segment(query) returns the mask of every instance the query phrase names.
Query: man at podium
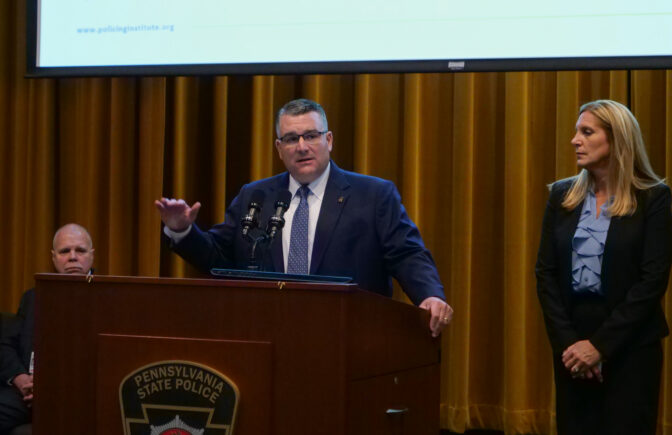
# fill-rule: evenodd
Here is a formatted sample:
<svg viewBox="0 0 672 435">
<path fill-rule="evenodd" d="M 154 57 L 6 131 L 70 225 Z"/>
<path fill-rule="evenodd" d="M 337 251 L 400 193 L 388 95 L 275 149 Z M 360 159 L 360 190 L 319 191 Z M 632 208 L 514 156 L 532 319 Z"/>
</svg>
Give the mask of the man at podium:
<svg viewBox="0 0 672 435">
<path fill-rule="evenodd" d="M 33 346 L 34 304 L 35 294 L 34 289 L 29 289 L 22 297 L 16 320 L 10 332 L 4 335 L 0 345 L 0 434 L 4 434 L 13 428 L 31 422 L 31 408 L 33 397 Z M 52 260 L 56 272 L 64 274 L 87 274 L 91 272 L 94 258 L 94 251 L 91 238 L 87 230 L 79 225 L 70 223 L 57 230 L 53 238 Z"/>
<path fill-rule="evenodd" d="M 284 230 L 280 224 L 276 237 L 261 260 L 262 270 L 291 273 L 350 276 L 363 289 L 387 296 L 392 296 L 392 276 L 396 279 L 413 303 L 431 312 L 430 329 L 434 337 L 451 321 L 453 310 L 445 301 L 443 289 L 434 261 L 425 247 L 418 230 L 407 214 L 394 184 L 390 181 L 342 170 L 330 158 L 335 135 L 329 130 L 325 112 L 318 103 L 303 98 L 286 103 L 277 113 L 275 147 L 288 172 L 245 185 L 229 206 L 223 223 L 203 232 L 194 222 L 201 206 L 199 201 L 190 206 L 184 200 L 163 198 L 155 202 L 164 224 L 164 233 L 171 239 L 171 249 L 202 271 L 207 272 L 214 268 L 246 269 L 250 262 L 250 239 L 248 231 L 253 223 L 277 222 L 279 217 L 284 218 Z M 288 202 L 285 213 L 282 206 L 284 201 Z"/>
</svg>

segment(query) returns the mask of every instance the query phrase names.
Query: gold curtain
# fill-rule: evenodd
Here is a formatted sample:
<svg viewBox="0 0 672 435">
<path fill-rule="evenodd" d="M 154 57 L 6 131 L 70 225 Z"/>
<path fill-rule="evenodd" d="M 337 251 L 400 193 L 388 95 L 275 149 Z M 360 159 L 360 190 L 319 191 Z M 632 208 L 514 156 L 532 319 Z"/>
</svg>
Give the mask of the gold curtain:
<svg viewBox="0 0 672 435">
<path fill-rule="evenodd" d="M 333 158 L 341 167 L 394 180 L 437 263 L 456 317 L 442 337 L 441 427 L 460 432 L 468 428 L 500 429 L 508 433 L 553 433 L 554 409 L 550 351 L 536 297 L 534 267 L 548 183 L 577 172 L 570 140 L 580 103 L 605 97 L 629 103 L 641 124 L 655 171 L 672 178 L 672 71 L 542 72 L 309 76 L 23 79 L 25 60 L 25 0 L 0 2 L 0 183 L 4 221 L 0 228 L 0 311 L 15 311 L 22 292 L 33 284 L 33 273 L 50 270 L 51 237 L 58 226 L 73 221 L 88 227 L 95 242 L 97 274 L 195 277 L 196 272 L 161 245 L 159 216 L 151 202 L 163 195 L 204 203 L 198 221 L 204 228 L 223 220 L 225 207 L 243 184 L 284 170 L 272 147 L 274 111 L 287 100 L 301 96 L 317 100 L 325 107 L 335 139 Z M 661 394 L 660 434 L 672 435 L 672 344 L 665 342 L 665 363 Z M 669 321 L 672 310 L 672 296 L 668 293 L 664 302 Z M 405 298 L 397 289 L 394 297 Z"/>
</svg>

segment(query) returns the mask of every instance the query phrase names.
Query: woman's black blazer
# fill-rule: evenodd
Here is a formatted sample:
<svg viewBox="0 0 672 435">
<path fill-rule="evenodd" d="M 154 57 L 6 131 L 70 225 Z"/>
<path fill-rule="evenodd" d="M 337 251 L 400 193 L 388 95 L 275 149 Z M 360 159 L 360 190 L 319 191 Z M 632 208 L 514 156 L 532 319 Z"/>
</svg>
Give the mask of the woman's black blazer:
<svg viewBox="0 0 672 435">
<path fill-rule="evenodd" d="M 602 286 L 609 314 L 597 330 L 588 337 L 580 336 L 570 314 L 573 301 L 571 272 L 572 266 L 571 244 L 579 220 L 582 204 L 569 212 L 560 205 L 573 180 L 569 178 L 553 184 L 543 220 L 541 240 L 536 267 L 537 290 L 553 352 L 560 353 L 580 339 L 589 339 L 606 360 L 611 358 L 621 350 L 653 342 L 668 335 L 669 331 L 661 306 L 661 299 L 667 287 L 672 251 L 672 209 L 670 188 L 663 184 L 636 193 L 637 205 L 635 213 L 628 216 L 612 217 L 606 240 L 601 273 Z"/>
</svg>

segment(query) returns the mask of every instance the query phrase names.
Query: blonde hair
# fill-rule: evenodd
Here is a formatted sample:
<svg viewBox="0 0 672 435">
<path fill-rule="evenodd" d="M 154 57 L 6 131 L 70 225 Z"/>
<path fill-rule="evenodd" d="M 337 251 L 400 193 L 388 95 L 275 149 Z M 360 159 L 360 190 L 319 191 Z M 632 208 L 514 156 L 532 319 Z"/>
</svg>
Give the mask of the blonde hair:
<svg viewBox="0 0 672 435">
<path fill-rule="evenodd" d="M 633 214 L 637 207 L 636 190 L 646 190 L 665 181 L 654 173 L 648 158 L 638 122 L 628 108 L 622 104 L 611 100 L 597 100 L 584 104 L 579 111 L 579 115 L 587 111 L 596 117 L 607 135 L 610 148 L 607 187 L 609 197 L 613 198 L 606 211 L 612 216 L 621 216 Z M 593 186 L 594 182 L 590 174 L 586 169 L 582 169 L 575 178 L 562 203 L 563 208 L 571 211 L 583 202 L 587 193 Z"/>
</svg>

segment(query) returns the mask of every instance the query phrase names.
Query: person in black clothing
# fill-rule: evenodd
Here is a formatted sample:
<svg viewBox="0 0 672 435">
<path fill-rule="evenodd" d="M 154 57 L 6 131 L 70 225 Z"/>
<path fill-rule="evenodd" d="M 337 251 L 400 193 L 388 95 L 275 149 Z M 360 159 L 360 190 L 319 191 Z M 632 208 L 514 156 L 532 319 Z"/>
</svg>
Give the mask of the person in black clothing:
<svg viewBox="0 0 672 435">
<path fill-rule="evenodd" d="M 0 435 L 5 434 L 13 428 L 31 421 L 31 408 L 33 396 L 33 344 L 34 304 L 35 294 L 34 289 L 29 289 L 22 297 L 16 318 L 0 342 Z M 67 224 L 59 229 L 55 234 L 53 242 L 52 258 L 55 270 L 59 273 L 70 274 L 86 274 L 90 272 L 94 257 L 94 251 L 91 238 L 86 229 L 76 224 Z"/>
<path fill-rule="evenodd" d="M 598 100 L 581 106 L 572 144 L 575 148 L 577 163 L 581 170 L 577 176 L 553 183 L 545 214 L 536 269 L 538 293 L 554 357 L 557 431 L 559 435 L 585 435 L 656 434 L 663 351 L 661 340 L 670 333 L 660 304 L 667 287 L 672 257 L 672 197 L 670 189 L 651 167 L 638 123 L 628 108 L 614 101 Z"/>
</svg>

